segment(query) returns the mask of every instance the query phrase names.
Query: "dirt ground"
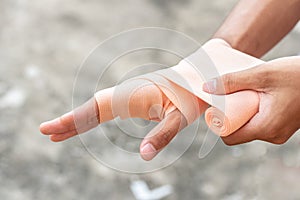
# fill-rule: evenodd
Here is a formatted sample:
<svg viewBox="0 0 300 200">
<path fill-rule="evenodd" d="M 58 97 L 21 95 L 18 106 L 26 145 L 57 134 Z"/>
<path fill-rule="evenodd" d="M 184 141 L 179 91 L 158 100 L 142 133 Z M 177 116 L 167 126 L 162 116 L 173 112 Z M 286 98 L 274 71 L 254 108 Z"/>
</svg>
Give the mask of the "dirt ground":
<svg viewBox="0 0 300 200">
<path fill-rule="evenodd" d="M 207 129 L 201 118 L 200 127 L 192 144 L 179 159 L 167 167 L 148 173 L 135 174 L 122 172 L 113 169 L 100 162 L 87 151 L 79 137 L 60 143 L 51 143 L 46 136 L 41 135 L 38 128 L 40 123 L 68 111 L 72 108 L 72 102 L 83 102 L 94 88 L 90 88 L 89 77 L 93 77 L 94 71 L 87 72 L 76 89 L 77 93 L 73 96 L 73 85 L 79 66 L 94 47 L 109 37 L 120 32 L 134 28 L 149 27 L 162 27 L 176 30 L 190 36 L 201 44 L 209 39 L 238 0 L 217 1 L 181 0 L 168 1 L 164 0 L 139 1 L 103 0 L 99 1 L 67 0 L 63 1 L 53 0 L 0 0 L 0 144 L 0 199 L 6 200 L 59 199 L 67 200 L 76 199 L 92 200 L 97 199 L 121 199 L 125 200 L 136 199 L 129 187 L 134 180 L 144 180 L 151 189 L 170 184 L 173 188 L 172 194 L 164 198 L 172 200 L 219 199 L 226 200 L 255 199 L 299 199 L 300 193 L 298 182 L 300 178 L 300 154 L 299 147 L 300 137 L 297 133 L 285 144 L 279 146 L 256 141 L 248 144 L 230 147 L 219 141 L 208 156 L 199 159 L 198 154 Z M 135 168 L 141 171 L 151 165 L 141 161 L 129 160 L 96 137 L 95 131 L 82 136 L 102 159 L 114 160 L 113 164 L 122 169 L 130 169 Z M 300 31 L 296 29 L 263 58 L 267 60 L 283 56 L 296 55 L 300 52 Z M 117 126 L 111 122 L 100 126 L 108 133 L 112 142 L 125 149 L 136 153 L 140 140 L 133 141 L 121 135 Z M 165 154 L 160 155 L 152 166 L 163 166 L 168 159 L 173 161 L 179 153 L 184 151 L 182 144 L 188 144 L 192 136 L 187 133 L 179 136 Z M 106 86 L 115 81 L 120 74 L 121 69 L 108 72 L 105 77 L 106 82 L 100 83 Z M 133 57 L 123 61 L 125 67 L 136 63 L 136 57 Z M 113 52 L 113 49 L 107 49 L 107 55 Z M 158 59 L 155 53 L 148 57 Z M 145 134 L 147 130 L 143 129 L 139 134 Z M 143 120 L 134 122 L 144 124 Z M 106 54 L 99 59 L 105 58 Z"/>
</svg>

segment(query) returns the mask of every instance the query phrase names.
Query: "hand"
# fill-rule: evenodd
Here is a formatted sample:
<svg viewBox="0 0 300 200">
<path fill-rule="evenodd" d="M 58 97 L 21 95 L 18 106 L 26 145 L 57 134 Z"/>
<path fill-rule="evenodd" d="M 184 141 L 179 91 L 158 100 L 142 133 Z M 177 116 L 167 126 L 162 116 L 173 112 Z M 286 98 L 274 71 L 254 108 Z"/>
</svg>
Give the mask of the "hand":
<svg viewBox="0 0 300 200">
<path fill-rule="evenodd" d="M 145 137 L 140 146 L 141 157 L 145 160 L 151 160 L 169 143 L 180 130 L 187 126 L 187 122 L 184 116 L 160 90 L 156 85 L 151 82 L 146 82 L 146 84 L 142 86 L 140 85 L 141 81 L 129 81 L 129 85 L 123 84 L 121 98 L 117 98 L 120 102 L 119 107 L 124 108 L 130 112 L 130 117 L 137 117 L 149 120 L 160 121 L 160 123 Z M 120 114 L 123 110 L 119 111 L 118 108 L 112 106 L 115 88 L 107 88 L 96 93 L 95 96 L 85 103 L 74 110 L 55 119 L 41 124 L 40 126 L 40 130 L 44 135 L 49 135 L 51 140 L 55 142 L 63 141 L 78 134 L 83 133 L 95 127 L 100 123 L 111 120 L 116 116 L 114 114 Z M 125 101 L 128 94 L 130 98 L 129 104 Z M 205 103 L 199 100 L 199 106 L 204 104 Z M 119 112 L 120 113 L 114 113 L 113 111 Z"/>
<path fill-rule="evenodd" d="M 237 131 L 230 135 L 222 138 L 227 145 L 234 145 L 249 142 L 255 140 L 261 140 L 276 144 L 284 144 L 300 127 L 300 57 L 288 57 L 285 58 L 274 60 L 253 68 L 239 72 L 226 74 L 210 81 L 203 85 L 203 90 L 209 93 L 216 94 L 228 94 L 243 90 L 254 90 L 258 92 L 260 99 L 259 111 L 250 121 Z"/>
<path fill-rule="evenodd" d="M 124 117 L 137 117 L 149 120 L 161 121 L 145 138 L 140 145 L 140 152 L 143 159 L 150 160 L 156 156 L 174 137 L 177 133 L 202 114 L 209 105 L 186 90 L 174 86 L 175 91 L 170 91 L 170 96 L 177 97 L 171 101 L 162 91 L 173 85 L 170 81 L 169 86 L 160 88 L 151 81 L 147 87 L 140 87 L 140 82 L 129 82 L 128 86 L 123 84 L 120 90 L 122 95 L 115 99 L 120 100 L 119 104 L 121 109 L 120 113 L 113 113 L 111 102 L 114 95 L 114 88 L 105 89 L 96 93 L 95 97 L 73 111 L 51 121 L 41 124 L 40 129 L 43 134 L 50 135 L 51 140 L 56 142 L 65 140 L 71 137 L 84 132 L 95 127 L 99 124 L 113 119 L 117 114 L 124 115 L 124 108 L 126 116 L 126 109 L 131 114 Z M 213 39 L 206 43 L 203 48 L 217 66 L 223 66 L 223 69 L 232 69 L 234 65 L 247 66 L 260 61 L 255 58 L 244 54 L 233 49 L 224 41 L 220 39 Z M 124 96 L 130 96 L 130 105 L 124 102 Z M 194 87 L 200 91 L 203 91 L 199 87 L 200 83 L 194 81 L 196 85 Z M 184 105 L 185 114 L 180 111 L 180 105 Z M 174 106 L 176 99 L 180 101 L 179 107 Z M 177 68 L 178 74 L 182 74 L 179 68 Z M 135 90 L 137 95 L 133 95 Z"/>
</svg>

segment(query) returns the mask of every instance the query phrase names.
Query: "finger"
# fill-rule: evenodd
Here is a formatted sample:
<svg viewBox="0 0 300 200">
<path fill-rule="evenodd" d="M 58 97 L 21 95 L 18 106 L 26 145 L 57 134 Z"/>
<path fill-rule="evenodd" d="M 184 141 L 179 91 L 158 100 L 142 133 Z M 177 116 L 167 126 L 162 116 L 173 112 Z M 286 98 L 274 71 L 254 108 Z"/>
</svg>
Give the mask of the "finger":
<svg viewBox="0 0 300 200">
<path fill-rule="evenodd" d="M 57 141 L 61 141 L 73 136 L 87 131 L 95 127 L 99 124 L 113 119 L 118 116 L 123 118 L 134 117 L 138 117 L 148 119 L 151 117 L 158 117 L 163 110 L 162 106 L 157 106 L 157 109 L 152 109 L 153 113 L 149 111 L 152 105 L 163 105 L 163 98 L 166 98 L 156 86 L 150 82 L 143 81 L 144 85 L 137 84 L 141 82 L 133 81 L 126 84 L 122 84 L 122 86 L 104 89 L 97 92 L 94 97 L 74 110 L 58 118 L 41 124 L 40 127 L 40 131 L 44 134 L 51 135 L 50 139 Z M 59 135 L 61 136 L 54 136 Z"/>
<path fill-rule="evenodd" d="M 260 112 L 259 112 L 255 115 L 254 115 L 252 119 L 242 127 L 233 133 L 228 136 L 224 137 L 221 137 L 224 143 L 228 145 L 236 145 L 245 143 L 250 142 L 254 140 L 261 140 L 266 137 L 265 131 L 268 127 L 265 125 L 261 125 L 265 120 L 266 122 L 265 115 Z"/>
<path fill-rule="evenodd" d="M 60 117 L 50 121 L 42 123 L 40 126 L 40 130 L 42 133 L 47 135 L 62 134 L 72 135 L 82 133 L 95 127 L 99 124 L 98 113 L 98 107 L 95 98 L 91 98 L 91 99 L 71 112 L 67 113 Z"/>
<path fill-rule="evenodd" d="M 60 134 L 56 134 L 50 135 L 50 139 L 54 142 L 58 142 L 63 141 L 76 135 L 78 135 L 78 134 L 77 130 L 72 130 L 74 131 L 70 131 L 65 133 Z"/>
<path fill-rule="evenodd" d="M 141 157 L 145 160 L 148 161 L 153 159 L 174 137 L 177 133 L 185 127 L 187 126 L 187 122 L 185 118 L 182 114 L 178 109 L 176 109 L 167 115 L 155 128 L 151 130 L 141 143 L 140 148 Z"/>
<path fill-rule="evenodd" d="M 75 129 L 75 126 L 73 118 L 73 113 L 71 112 L 69 112 L 58 118 L 54 119 L 50 121 L 44 122 L 40 125 L 40 130 L 43 134 L 48 135 L 50 135 L 56 133 L 63 133 L 69 131 L 71 131 Z"/>
<path fill-rule="evenodd" d="M 64 132 L 66 133 L 62 133 L 54 134 L 50 135 L 50 139 L 54 142 L 58 142 L 63 141 L 72 137 L 79 134 L 83 133 L 87 131 L 86 128 L 86 127 L 83 129 L 75 129 L 70 131 Z"/>
<path fill-rule="evenodd" d="M 247 89 L 259 90 L 266 85 L 264 84 L 267 83 L 268 77 L 266 73 L 263 72 L 267 71 L 262 66 L 259 66 L 245 70 L 237 72 L 225 74 L 221 76 L 208 81 L 208 82 L 204 83 L 202 87 L 205 92 L 213 94 L 228 94 Z"/>
<path fill-rule="evenodd" d="M 137 79 L 133 80 L 127 81 L 115 87 L 102 90 L 97 92 L 95 96 L 99 109 L 100 123 L 102 123 L 113 119 L 116 117 L 120 117 L 121 119 L 132 118 L 141 118 L 149 120 L 154 117 L 159 118 L 163 110 L 164 103 L 167 99 L 165 95 L 164 96 L 162 92 L 156 85 L 149 81 L 141 79 Z M 156 113 L 156 116 L 152 115 Z"/>
<path fill-rule="evenodd" d="M 236 145 L 245 143 L 250 142 L 254 140 L 258 139 L 256 132 L 253 132 L 253 130 L 249 130 L 248 128 L 242 127 L 242 128 L 238 130 L 230 135 L 225 137 L 221 137 L 221 138 L 225 144 L 230 146 L 232 145 Z"/>
<path fill-rule="evenodd" d="M 154 112 L 149 112 L 153 105 L 163 105 L 163 98 L 166 98 L 156 86 L 150 82 L 143 81 L 143 85 L 137 83 L 141 82 L 132 81 L 117 87 L 113 87 L 98 91 L 93 98 L 81 106 L 70 112 L 56 119 L 40 124 L 40 130 L 43 134 L 52 135 L 51 138 L 56 141 L 60 141 L 81 133 L 85 132 L 95 127 L 99 124 L 113 119 L 118 116 L 122 118 L 137 117 L 148 119 L 151 117 L 159 117 L 163 109 L 163 106 L 157 106 L 150 111 Z M 59 136 L 54 136 L 54 135 L 62 134 Z"/>
</svg>

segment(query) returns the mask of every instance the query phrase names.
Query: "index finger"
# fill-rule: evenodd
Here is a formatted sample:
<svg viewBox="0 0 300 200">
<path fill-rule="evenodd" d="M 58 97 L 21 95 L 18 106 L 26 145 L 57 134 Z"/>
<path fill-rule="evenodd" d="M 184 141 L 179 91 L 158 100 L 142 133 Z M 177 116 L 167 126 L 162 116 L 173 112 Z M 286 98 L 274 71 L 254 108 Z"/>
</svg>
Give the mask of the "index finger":
<svg viewBox="0 0 300 200">
<path fill-rule="evenodd" d="M 99 123 L 98 105 L 94 97 L 72 111 L 65 114 L 51 121 L 45 122 L 40 125 L 40 130 L 43 134 L 48 135 L 52 135 L 51 138 L 54 141 L 61 141 L 73 136 L 84 132 L 96 127 Z"/>
</svg>

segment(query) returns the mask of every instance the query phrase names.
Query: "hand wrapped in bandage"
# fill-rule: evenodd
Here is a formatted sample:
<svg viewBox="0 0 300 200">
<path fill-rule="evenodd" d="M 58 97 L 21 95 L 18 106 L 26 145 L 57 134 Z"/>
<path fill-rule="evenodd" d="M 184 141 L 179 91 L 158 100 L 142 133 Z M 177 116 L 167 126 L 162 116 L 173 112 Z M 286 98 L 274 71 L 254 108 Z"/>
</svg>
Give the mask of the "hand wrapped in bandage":
<svg viewBox="0 0 300 200">
<path fill-rule="evenodd" d="M 62 141 L 73 136 L 84 132 L 95 127 L 99 124 L 113 119 L 119 116 L 121 119 L 130 118 L 141 118 L 160 122 L 144 139 L 140 146 L 140 151 L 143 159 L 150 160 L 169 143 L 176 134 L 185 127 L 195 121 L 199 116 L 205 112 L 209 105 L 214 106 L 207 110 L 206 116 L 206 120 L 208 124 L 214 132 L 222 136 L 228 135 L 241 127 L 257 112 L 259 99 L 255 91 L 243 91 L 221 97 L 222 96 L 214 96 L 214 98 L 202 91 L 202 85 L 205 81 L 202 75 L 205 71 L 201 70 L 212 66 L 203 60 L 204 55 L 209 57 L 215 66 L 219 75 L 251 67 L 262 63 L 262 61 L 232 49 L 227 43 L 219 39 L 215 39 L 206 43 L 202 48 L 173 67 L 136 77 L 123 82 L 120 85 L 97 92 L 94 97 L 84 104 L 73 111 L 51 121 L 41 124 L 41 132 L 50 136 L 51 140 L 56 141 Z M 218 99 L 214 102 L 212 99 Z"/>
</svg>

